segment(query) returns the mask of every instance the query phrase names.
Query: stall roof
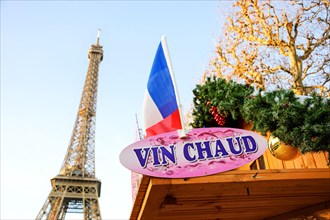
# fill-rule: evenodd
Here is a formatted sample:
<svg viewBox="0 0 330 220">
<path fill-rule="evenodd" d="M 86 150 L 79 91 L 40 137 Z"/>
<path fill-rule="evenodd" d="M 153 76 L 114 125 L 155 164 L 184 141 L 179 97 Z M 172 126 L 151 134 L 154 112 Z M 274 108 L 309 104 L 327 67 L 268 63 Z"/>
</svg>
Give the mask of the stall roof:
<svg viewBox="0 0 330 220">
<path fill-rule="evenodd" d="M 165 220 L 188 219 L 192 220 L 197 219 L 286 219 L 295 218 L 301 216 L 312 216 L 324 219 L 330 219 L 330 168 L 314 169 L 289 169 L 267 170 L 235 170 L 209 176 L 181 179 L 166 179 L 143 176 L 140 185 L 131 214 L 130 219 L 154 219 Z"/>
</svg>

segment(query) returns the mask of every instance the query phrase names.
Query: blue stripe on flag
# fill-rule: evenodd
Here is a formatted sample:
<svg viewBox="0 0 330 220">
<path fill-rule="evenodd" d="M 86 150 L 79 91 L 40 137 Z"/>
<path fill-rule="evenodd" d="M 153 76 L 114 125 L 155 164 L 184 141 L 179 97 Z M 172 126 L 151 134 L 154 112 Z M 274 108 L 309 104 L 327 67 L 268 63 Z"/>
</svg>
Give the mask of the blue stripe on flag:
<svg viewBox="0 0 330 220">
<path fill-rule="evenodd" d="M 147 86 L 147 88 L 151 97 L 158 108 L 163 118 L 168 116 L 175 111 L 178 107 L 176 100 L 174 88 L 173 84 L 169 70 L 161 43 L 160 43 L 158 48 L 156 54 L 152 67 Z"/>
</svg>

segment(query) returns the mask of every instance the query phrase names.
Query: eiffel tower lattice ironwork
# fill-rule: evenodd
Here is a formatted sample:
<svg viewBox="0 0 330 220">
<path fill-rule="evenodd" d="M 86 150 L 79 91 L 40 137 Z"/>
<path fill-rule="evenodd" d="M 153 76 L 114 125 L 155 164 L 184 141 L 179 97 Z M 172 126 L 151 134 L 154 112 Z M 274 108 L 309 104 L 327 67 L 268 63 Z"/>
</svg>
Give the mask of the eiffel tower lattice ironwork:
<svg viewBox="0 0 330 220">
<path fill-rule="evenodd" d="M 100 32 L 98 32 L 96 44 L 91 46 L 88 54 L 89 62 L 88 70 L 84 86 L 77 116 L 72 135 L 62 166 L 58 175 L 51 179 L 52 188 L 50 193 L 36 218 L 37 219 L 65 219 L 66 213 L 83 213 L 85 220 L 90 219 L 101 219 L 100 209 L 98 199 L 100 197 L 101 185 L 101 181 L 95 178 L 95 124 L 96 114 L 97 92 L 99 65 L 103 58 L 103 52 L 102 47 L 99 43 L 99 36 Z"/>
</svg>

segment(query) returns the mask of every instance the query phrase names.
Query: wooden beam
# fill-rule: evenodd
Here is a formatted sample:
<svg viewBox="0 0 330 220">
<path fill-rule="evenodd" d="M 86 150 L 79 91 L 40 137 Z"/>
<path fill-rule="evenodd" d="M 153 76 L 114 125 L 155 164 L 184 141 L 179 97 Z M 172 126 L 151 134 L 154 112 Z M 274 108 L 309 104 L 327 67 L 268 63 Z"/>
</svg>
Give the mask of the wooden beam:
<svg viewBox="0 0 330 220">
<path fill-rule="evenodd" d="M 273 220 L 292 219 L 290 218 L 299 219 L 307 219 L 307 217 L 311 219 L 328 219 L 330 216 L 330 200 L 327 202 L 303 208 L 296 210 L 280 215 L 275 216 L 270 218 L 267 218 L 267 220 Z"/>
<path fill-rule="evenodd" d="M 135 199 L 133 205 L 130 217 L 130 219 L 137 219 L 138 215 L 139 215 L 142 204 L 145 197 L 146 192 L 150 181 L 150 176 L 143 175 L 141 181 L 139 185 L 138 191 Z"/>
<path fill-rule="evenodd" d="M 153 219 L 154 217 L 154 213 L 158 211 L 160 209 L 171 186 L 171 180 L 169 179 L 151 178 L 144 199 L 137 219 L 142 220 L 146 219 L 147 220 Z"/>
<path fill-rule="evenodd" d="M 328 179 L 330 182 L 330 168 L 316 168 L 312 169 L 293 169 L 259 170 L 235 170 L 208 176 L 192 178 L 180 179 L 172 179 L 172 185 L 181 184 L 190 184 L 211 183 L 244 182 L 250 182 L 278 180 L 285 180 L 285 181 L 289 180 L 310 179 Z"/>
</svg>

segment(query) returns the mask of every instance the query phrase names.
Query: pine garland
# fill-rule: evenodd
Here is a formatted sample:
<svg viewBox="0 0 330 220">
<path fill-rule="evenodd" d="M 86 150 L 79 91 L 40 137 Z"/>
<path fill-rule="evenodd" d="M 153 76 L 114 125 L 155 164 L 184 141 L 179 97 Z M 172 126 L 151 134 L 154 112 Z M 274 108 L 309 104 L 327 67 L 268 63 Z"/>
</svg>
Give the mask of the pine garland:
<svg viewBox="0 0 330 220">
<path fill-rule="evenodd" d="M 214 77 L 212 78 L 208 77 L 204 85 L 197 85 L 193 91 L 194 97 L 193 99 L 194 107 L 192 114 L 194 121 L 191 123 L 192 127 L 215 127 L 218 125 L 209 110 L 213 106 L 217 107 L 219 114 L 222 114 L 227 117 L 226 121 L 225 126 L 230 127 L 236 127 L 238 122 L 237 122 L 241 115 L 242 107 L 244 103 L 244 99 L 252 94 L 254 90 L 252 87 L 239 84 L 233 81 L 228 82 L 222 78 L 218 78 Z"/>
<path fill-rule="evenodd" d="M 307 97 L 302 101 L 290 90 L 281 90 L 262 93 L 260 90 L 257 95 L 253 95 L 254 89 L 250 86 L 240 84 L 220 78 L 212 77 L 214 78 L 207 78 L 203 85 L 197 85 L 193 92 L 194 96 L 193 100 L 194 106 L 192 113 L 193 118 L 192 127 L 216 127 L 218 125 L 209 110 L 211 105 L 217 107 L 219 113 L 224 114 L 227 118 L 225 127 L 238 127 L 240 119 L 253 123 L 251 129 L 266 134 L 268 131 L 285 143 L 298 148 L 302 153 L 313 152 L 315 153 L 325 151 L 330 152 L 330 99 L 323 98 L 319 96 L 314 95 Z"/>
<path fill-rule="evenodd" d="M 313 95 L 311 97 L 307 98 L 301 103 L 292 91 L 279 90 L 279 91 L 268 92 L 263 95 L 260 93 L 256 96 L 245 101 L 243 108 L 243 116 L 244 120 L 252 122 L 253 126 L 252 129 L 260 132 L 264 134 L 270 132 L 277 137 L 283 142 L 299 148 L 302 153 L 313 152 L 330 151 L 330 100 Z"/>
</svg>

